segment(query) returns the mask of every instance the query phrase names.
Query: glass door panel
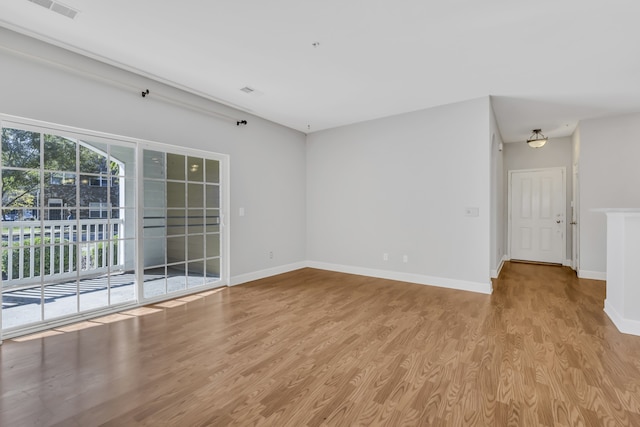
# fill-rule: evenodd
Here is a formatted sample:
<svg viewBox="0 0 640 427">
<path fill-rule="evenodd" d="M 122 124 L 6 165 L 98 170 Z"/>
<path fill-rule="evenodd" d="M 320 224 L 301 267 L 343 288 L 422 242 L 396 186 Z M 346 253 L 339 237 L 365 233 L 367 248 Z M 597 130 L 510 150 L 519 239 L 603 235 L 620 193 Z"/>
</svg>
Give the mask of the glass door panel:
<svg viewBox="0 0 640 427">
<path fill-rule="evenodd" d="M 86 134 L 78 135 L 66 131 L 52 132 L 50 128 L 41 133 L 3 126 L 0 168 L 4 185 L 0 207 L 3 235 L 2 270 L 3 330 L 35 326 L 42 321 L 73 316 L 83 311 L 102 309 L 116 302 L 135 301 L 135 288 L 130 280 L 121 281 L 121 295 L 117 298 L 111 298 L 110 274 L 124 274 L 128 268 L 130 277 L 136 264 L 125 260 L 135 260 L 135 180 L 126 177 L 135 177 L 135 148 L 123 144 L 85 140 Z"/>
<path fill-rule="evenodd" d="M 153 298 L 169 293 L 206 285 L 220 278 L 220 192 L 219 161 L 192 156 L 148 150 L 143 150 L 144 168 L 143 174 L 144 178 L 144 264 L 145 270 L 143 292 L 144 298 Z M 161 282 L 165 284 L 163 289 L 157 284 Z"/>
</svg>

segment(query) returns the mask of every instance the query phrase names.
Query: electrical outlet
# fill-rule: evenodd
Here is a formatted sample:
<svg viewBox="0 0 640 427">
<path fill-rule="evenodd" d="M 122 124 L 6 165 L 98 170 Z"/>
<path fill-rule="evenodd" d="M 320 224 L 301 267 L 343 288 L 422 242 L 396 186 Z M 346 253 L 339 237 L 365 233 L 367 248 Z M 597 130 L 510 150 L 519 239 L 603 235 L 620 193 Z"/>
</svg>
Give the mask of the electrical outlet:
<svg viewBox="0 0 640 427">
<path fill-rule="evenodd" d="M 388 253 L 383 253 L 383 261 L 387 261 L 389 260 L 389 256 Z"/>
<path fill-rule="evenodd" d="M 408 255 L 403 255 L 403 263 L 408 263 Z"/>
<path fill-rule="evenodd" d="M 274 258 L 274 254 L 273 251 L 269 251 L 268 254 L 269 259 L 273 259 Z"/>
</svg>

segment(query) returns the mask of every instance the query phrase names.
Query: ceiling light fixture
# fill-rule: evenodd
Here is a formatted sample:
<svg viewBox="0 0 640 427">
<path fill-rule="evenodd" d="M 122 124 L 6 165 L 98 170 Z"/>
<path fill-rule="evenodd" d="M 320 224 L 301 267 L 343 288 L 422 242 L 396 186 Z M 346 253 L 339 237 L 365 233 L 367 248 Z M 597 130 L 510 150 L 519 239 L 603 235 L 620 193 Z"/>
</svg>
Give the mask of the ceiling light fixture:
<svg viewBox="0 0 640 427">
<path fill-rule="evenodd" d="M 541 129 L 534 129 L 532 134 L 527 141 L 526 141 L 529 146 L 533 148 L 540 148 L 544 146 L 547 142 L 548 138 L 541 133 Z"/>
</svg>

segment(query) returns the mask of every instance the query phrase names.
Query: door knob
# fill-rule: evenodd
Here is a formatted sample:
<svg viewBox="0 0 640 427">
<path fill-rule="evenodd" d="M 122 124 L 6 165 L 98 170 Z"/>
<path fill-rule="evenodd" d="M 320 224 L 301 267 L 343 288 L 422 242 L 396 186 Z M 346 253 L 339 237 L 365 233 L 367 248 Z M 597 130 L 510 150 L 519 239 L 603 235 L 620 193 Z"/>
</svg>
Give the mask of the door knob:
<svg viewBox="0 0 640 427">
<path fill-rule="evenodd" d="M 556 220 L 556 223 L 559 224 L 561 223 L 561 220 Z"/>
<path fill-rule="evenodd" d="M 575 221 L 571 221 L 570 223 L 571 225 L 575 225 L 578 223 Z"/>
</svg>

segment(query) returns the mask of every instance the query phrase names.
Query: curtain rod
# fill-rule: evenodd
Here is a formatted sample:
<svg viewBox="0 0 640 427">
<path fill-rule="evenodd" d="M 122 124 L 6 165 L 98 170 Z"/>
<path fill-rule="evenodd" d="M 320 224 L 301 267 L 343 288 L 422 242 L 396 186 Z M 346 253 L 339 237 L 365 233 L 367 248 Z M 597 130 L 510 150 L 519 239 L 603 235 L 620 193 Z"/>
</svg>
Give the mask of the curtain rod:
<svg viewBox="0 0 640 427">
<path fill-rule="evenodd" d="M 180 107 L 215 117 L 229 122 L 234 123 L 238 126 L 247 124 L 247 120 L 231 116 L 201 107 L 191 103 L 182 101 L 155 91 L 151 93 L 148 88 L 141 91 L 139 87 L 84 70 L 72 67 L 63 63 L 25 52 L 2 45 L 0 45 L 0 49 L 7 51 L 15 55 L 20 56 L 56 67 L 72 73 L 91 78 L 96 81 L 103 82 L 122 89 L 134 91 L 141 94 L 143 98 L 152 97 Z M 144 76 L 139 77 L 146 78 Z"/>
</svg>

